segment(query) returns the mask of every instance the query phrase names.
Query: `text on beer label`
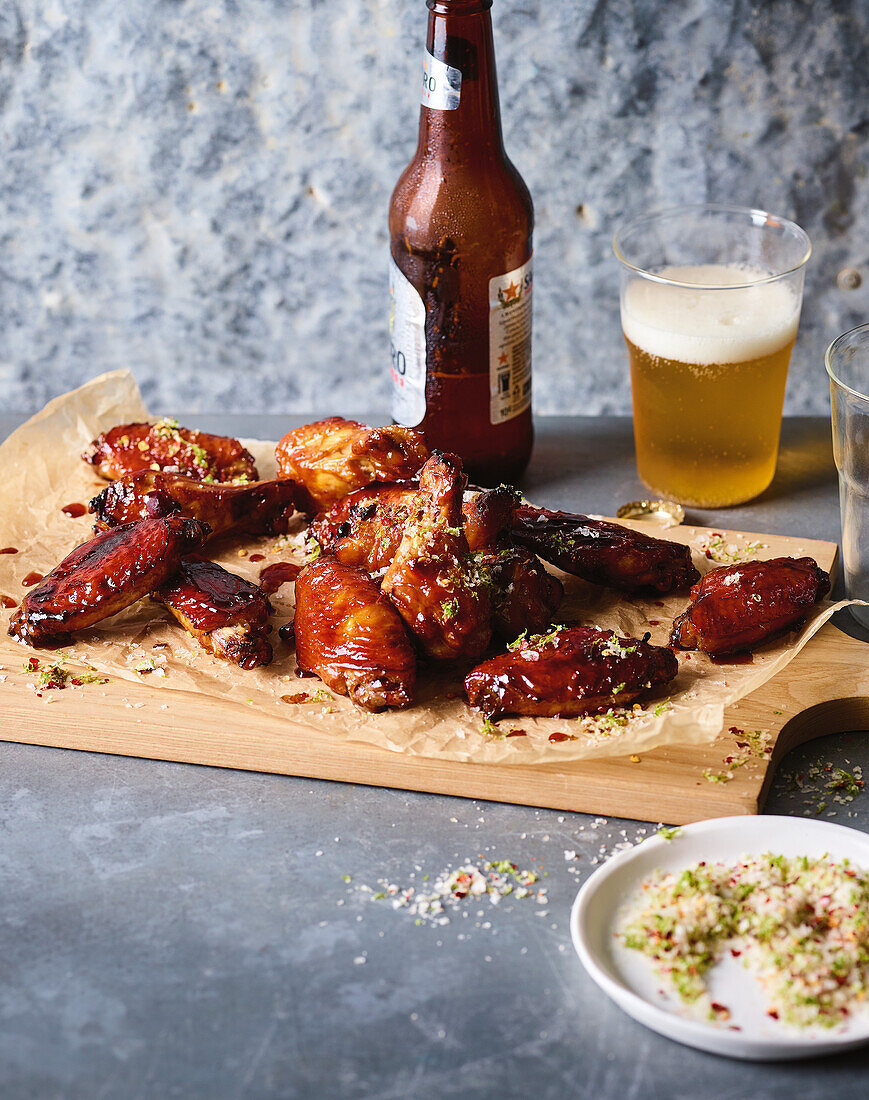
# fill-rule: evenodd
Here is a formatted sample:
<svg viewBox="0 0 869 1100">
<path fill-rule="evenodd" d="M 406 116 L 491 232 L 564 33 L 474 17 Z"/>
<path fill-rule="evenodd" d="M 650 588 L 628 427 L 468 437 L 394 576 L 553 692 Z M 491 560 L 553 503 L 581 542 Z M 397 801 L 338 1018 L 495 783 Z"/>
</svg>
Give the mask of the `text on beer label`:
<svg viewBox="0 0 869 1100">
<path fill-rule="evenodd" d="M 390 256 L 389 271 L 390 313 L 389 321 L 390 339 L 392 395 L 392 416 L 395 421 L 411 428 L 422 422 L 426 411 L 426 375 L 425 306 L 419 294 Z"/>
<path fill-rule="evenodd" d="M 458 108 L 460 102 L 462 75 L 461 71 L 436 58 L 426 50 L 423 55 L 423 64 L 421 98 L 422 105 L 434 110 L 453 110 Z"/>
<path fill-rule="evenodd" d="M 531 406 L 532 317 L 532 295 L 533 279 L 532 258 L 524 264 L 506 274 L 489 279 L 490 423 L 501 424 L 517 416 Z"/>
</svg>

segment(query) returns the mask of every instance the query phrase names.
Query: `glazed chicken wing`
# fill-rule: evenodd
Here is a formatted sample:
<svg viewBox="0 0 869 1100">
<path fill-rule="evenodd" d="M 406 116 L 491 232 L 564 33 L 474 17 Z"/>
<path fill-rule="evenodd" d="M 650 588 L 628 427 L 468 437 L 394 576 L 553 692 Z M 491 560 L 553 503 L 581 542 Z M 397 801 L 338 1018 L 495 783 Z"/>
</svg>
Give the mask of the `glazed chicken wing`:
<svg viewBox="0 0 869 1100">
<path fill-rule="evenodd" d="M 512 532 L 515 540 L 531 549 L 546 561 L 571 574 L 593 583 L 632 592 L 649 592 L 666 593 L 688 587 L 699 578 L 688 547 L 682 544 L 655 538 L 611 522 L 592 520 L 585 516 L 522 505 L 517 510 Z"/>
<path fill-rule="evenodd" d="M 501 485 L 493 489 L 483 489 L 467 495 L 463 505 L 463 525 L 469 548 L 472 552 L 495 547 L 508 538 L 514 519 L 515 512 L 521 498 L 519 493 L 512 486 Z"/>
<path fill-rule="evenodd" d="M 382 483 L 370 485 L 349 494 L 311 522 L 310 532 L 324 551 L 334 554 L 340 561 L 376 572 L 386 567 L 393 559 L 401 543 L 408 522 L 415 511 L 418 486 L 412 483 Z M 502 486 L 496 489 L 479 491 L 466 495 L 462 505 L 462 521 L 468 548 L 472 551 L 495 547 L 509 531 L 518 496 L 511 487 Z"/>
<path fill-rule="evenodd" d="M 379 711 L 387 707 L 406 707 L 412 702 L 416 671 L 416 658 L 402 620 L 393 606 L 364 571 L 340 564 L 332 557 L 323 557 L 305 567 L 297 578 L 294 628 L 297 662 L 301 669 L 315 673 L 335 692 L 349 696 L 354 703 L 370 711 Z"/>
<path fill-rule="evenodd" d="M 121 611 L 150 593 L 176 572 L 183 556 L 201 547 L 208 534 L 207 526 L 195 520 L 172 516 L 164 518 L 149 518 L 100 533 L 75 549 L 34 588 L 26 596 L 10 622 L 9 634 L 28 645 L 53 644 L 54 640 L 91 626 Z"/>
<path fill-rule="evenodd" d="M 197 480 L 211 480 L 219 482 L 238 480 L 257 480 L 258 475 L 253 457 L 237 440 L 181 427 L 173 419 L 163 419 L 155 423 L 133 423 L 117 426 L 94 440 L 82 454 L 83 460 L 93 466 L 96 473 L 109 480 L 126 478 L 146 470 L 181 473 Z"/>
<path fill-rule="evenodd" d="M 206 651 L 246 670 L 269 664 L 274 654 L 268 638 L 271 604 L 260 588 L 211 561 L 188 558 L 182 562 L 177 572 L 153 592 L 153 598 L 165 606 Z"/>
<path fill-rule="evenodd" d="M 564 717 L 601 711 L 631 702 L 650 687 L 671 681 L 678 673 L 678 661 L 669 649 L 653 646 L 642 640 L 617 636 L 614 632 L 588 627 L 557 628 L 551 634 L 521 640 L 515 649 L 479 665 L 464 680 L 469 703 L 489 716 L 512 714 L 535 716 Z"/>
<path fill-rule="evenodd" d="M 130 478 L 114 481 L 90 502 L 89 510 L 97 516 L 95 528 L 101 530 L 150 516 L 163 516 L 177 513 L 208 523 L 213 536 L 228 534 L 285 534 L 294 511 L 294 482 L 289 479 L 241 484 L 210 484 L 183 475 L 144 471 Z"/>
<path fill-rule="evenodd" d="M 423 433 L 397 425 L 375 428 L 339 417 L 333 417 L 292 430 L 275 447 L 279 475 L 297 480 L 297 505 L 310 514 L 325 510 L 354 490 L 374 482 L 402 481 L 414 477 L 429 455 Z"/>
<path fill-rule="evenodd" d="M 486 578 L 475 568 L 462 527 L 462 497 L 465 479 L 457 456 L 435 452 L 421 470 L 419 488 L 412 516 L 406 524 L 402 541 L 383 578 L 382 590 L 394 604 L 425 654 L 432 658 L 445 660 L 478 656 L 484 652 L 491 637 L 491 605 Z"/>
<path fill-rule="evenodd" d="M 508 547 L 500 550 L 483 551 L 475 557 L 477 568 L 490 580 L 494 627 L 498 634 L 512 640 L 525 631 L 534 634 L 544 631 L 552 622 L 553 616 L 563 599 L 564 588 L 560 581 L 549 573 L 534 554 L 521 547 Z"/>
<path fill-rule="evenodd" d="M 333 554 L 343 564 L 357 566 L 372 573 L 384 568 L 391 562 L 401 543 L 406 525 L 414 511 L 417 495 L 417 486 L 406 483 L 381 483 L 368 486 L 350 493 L 312 521 L 309 530 L 324 552 Z"/>
<path fill-rule="evenodd" d="M 671 644 L 684 649 L 701 649 L 714 656 L 736 653 L 750 648 L 801 623 L 812 608 L 830 589 L 830 578 L 811 557 L 752 561 L 711 570 L 691 590 L 692 603 L 674 623 Z"/>
</svg>

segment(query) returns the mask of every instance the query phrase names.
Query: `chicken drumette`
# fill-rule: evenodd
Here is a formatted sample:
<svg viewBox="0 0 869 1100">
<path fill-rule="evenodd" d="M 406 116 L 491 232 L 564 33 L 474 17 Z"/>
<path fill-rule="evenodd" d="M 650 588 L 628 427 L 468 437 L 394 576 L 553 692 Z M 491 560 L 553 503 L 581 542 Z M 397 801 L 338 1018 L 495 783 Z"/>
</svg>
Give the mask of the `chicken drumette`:
<svg viewBox="0 0 869 1100">
<path fill-rule="evenodd" d="M 700 577 L 692 561 L 689 547 L 682 544 L 652 537 L 614 523 L 590 519 L 585 516 L 522 505 L 517 509 L 512 529 L 513 538 L 533 551 L 546 561 L 571 574 L 593 583 L 632 592 L 649 592 L 666 593 L 688 587 Z"/>
<path fill-rule="evenodd" d="M 469 704 L 492 717 L 507 714 L 555 717 L 597 712 L 631 702 L 646 689 L 673 680 L 678 673 L 678 661 L 669 649 L 650 645 L 644 640 L 616 636 L 614 632 L 588 627 L 561 627 L 546 635 L 520 640 L 513 649 L 478 666 L 464 679 Z"/>
<path fill-rule="evenodd" d="M 331 557 L 323 557 L 305 567 L 296 579 L 295 588 L 296 599 L 294 629 L 297 661 L 300 669 L 317 674 L 333 691 L 349 696 L 357 705 L 371 711 L 408 706 L 412 701 L 416 670 L 416 657 L 402 620 L 394 607 L 364 571 L 342 564 Z"/>
<path fill-rule="evenodd" d="M 89 510 L 96 515 L 96 529 L 101 530 L 150 516 L 163 516 L 177 513 L 206 522 L 215 536 L 227 534 L 285 534 L 294 509 L 295 483 L 290 479 L 239 484 L 211 484 L 182 475 L 145 471 L 130 478 L 114 481 L 90 502 Z"/>
<path fill-rule="evenodd" d="M 75 549 L 27 594 L 10 622 L 9 634 L 30 646 L 51 645 L 64 636 L 91 626 L 123 610 L 150 593 L 176 572 L 183 556 L 201 547 L 208 534 L 208 527 L 198 521 L 177 516 L 149 518 L 100 533 Z"/>
<path fill-rule="evenodd" d="M 462 503 L 465 480 L 458 456 L 434 452 L 420 472 L 419 490 L 401 542 L 383 577 L 382 590 L 395 605 L 423 652 L 431 658 L 442 660 L 480 656 L 485 650 L 491 637 L 492 610 L 488 580 L 475 565 L 462 526 Z"/>
<path fill-rule="evenodd" d="M 334 554 L 340 561 L 376 572 L 388 565 L 400 546 L 405 528 L 416 507 L 418 485 L 411 483 L 372 484 L 349 494 L 327 511 L 318 515 L 311 523 L 310 532 L 324 550 Z M 462 524 L 469 551 L 488 551 L 506 542 L 519 496 L 510 486 L 465 493 L 462 505 Z"/>
<path fill-rule="evenodd" d="M 364 487 L 350 493 L 312 521 L 309 530 L 324 552 L 331 553 L 343 564 L 357 566 L 371 572 L 378 572 L 391 562 L 401 543 L 406 525 L 410 519 L 416 502 L 417 486 L 409 483 L 381 483 Z"/>
<path fill-rule="evenodd" d="M 206 651 L 246 670 L 269 664 L 274 653 L 268 638 L 271 607 L 269 600 L 259 587 L 225 569 L 215 562 L 189 558 L 182 562 L 177 572 L 152 593 L 154 599 L 165 606 Z"/>
<path fill-rule="evenodd" d="M 715 657 L 744 651 L 801 623 L 812 608 L 830 589 L 830 578 L 811 557 L 753 561 L 711 570 L 691 590 L 692 604 L 674 623 L 671 644 L 684 649 L 701 649 Z"/>
<path fill-rule="evenodd" d="M 516 510 L 521 500 L 519 492 L 511 486 L 501 485 L 493 489 L 479 489 L 466 493 L 462 507 L 464 532 L 471 551 L 489 550 L 510 543 L 510 534 Z"/>
<path fill-rule="evenodd" d="M 325 510 L 354 490 L 374 482 L 402 481 L 415 476 L 429 455 L 423 433 L 398 425 L 374 428 L 338 416 L 294 429 L 282 438 L 275 449 L 279 476 L 292 478 L 298 483 L 297 502 L 299 507 L 310 514 Z"/>
<path fill-rule="evenodd" d="M 101 435 L 86 448 L 81 457 L 101 476 L 109 480 L 130 477 L 146 470 L 184 474 L 197 480 L 230 481 L 256 481 L 258 476 L 253 456 L 235 439 L 183 428 L 172 419 L 163 419 L 153 424 L 145 422 L 120 425 Z"/>
<path fill-rule="evenodd" d="M 504 638 L 512 640 L 522 632 L 539 633 L 549 626 L 563 598 L 564 588 L 561 582 L 548 572 L 536 556 L 521 546 L 481 551 L 475 556 L 475 564 L 480 574 L 488 579 L 493 609 L 493 624 L 495 631 Z"/>
<path fill-rule="evenodd" d="M 563 596 L 563 585 L 549 574 L 534 555 L 524 548 L 509 545 L 509 530 L 518 495 L 510 486 L 466 494 L 462 506 L 462 524 L 477 579 L 488 584 L 493 608 L 495 630 L 511 639 L 524 630 L 539 631 L 549 624 Z M 310 530 L 323 549 L 334 554 L 341 562 L 375 572 L 387 567 L 395 558 L 417 503 L 417 487 L 409 484 L 384 484 L 370 486 L 350 494 L 312 522 Z"/>
</svg>

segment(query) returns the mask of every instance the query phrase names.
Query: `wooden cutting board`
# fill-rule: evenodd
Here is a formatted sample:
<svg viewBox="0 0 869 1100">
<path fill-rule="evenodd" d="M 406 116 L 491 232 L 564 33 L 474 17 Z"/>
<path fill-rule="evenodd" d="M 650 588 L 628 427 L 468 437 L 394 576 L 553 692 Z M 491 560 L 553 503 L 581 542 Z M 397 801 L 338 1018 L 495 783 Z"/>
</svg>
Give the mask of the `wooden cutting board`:
<svg viewBox="0 0 869 1100">
<path fill-rule="evenodd" d="M 827 623 L 782 673 L 726 712 L 725 733 L 710 745 L 656 750 L 639 757 L 532 766 L 462 763 L 391 752 L 328 733 L 302 735 L 282 720 L 234 703 L 113 678 L 96 692 L 88 689 L 51 692 L 38 699 L 22 677 L 8 675 L 0 686 L 0 737 L 15 742 L 377 785 L 646 820 L 683 823 L 717 816 L 760 812 L 776 764 L 793 746 L 832 732 L 869 729 L 868 646 Z M 836 544 L 793 539 L 793 552 L 812 553 L 822 567 L 834 574 L 837 563 Z M 746 755 L 743 731 L 767 731 L 772 749 L 769 759 L 755 753 L 734 768 Z M 743 533 L 726 533 L 728 538 L 743 537 Z"/>
</svg>

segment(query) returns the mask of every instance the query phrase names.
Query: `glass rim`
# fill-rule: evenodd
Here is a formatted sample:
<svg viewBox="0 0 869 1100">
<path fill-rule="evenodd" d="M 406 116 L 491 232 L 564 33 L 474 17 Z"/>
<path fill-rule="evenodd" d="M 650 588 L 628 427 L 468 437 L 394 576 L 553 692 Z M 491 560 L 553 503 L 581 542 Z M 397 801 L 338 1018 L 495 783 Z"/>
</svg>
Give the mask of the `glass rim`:
<svg viewBox="0 0 869 1100">
<path fill-rule="evenodd" d="M 738 290 L 772 283 L 795 273 L 805 266 L 812 254 L 811 240 L 805 230 L 792 220 L 759 208 L 723 203 L 696 203 L 670 207 L 648 212 L 631 219 L 618 227 L 613 235 L 612 248 L 617 260 L 627 269 L 648 280 L 673 287 L 707 290 Z M 762 218 L 767 222 L 771 220 L 793 232 L 795 237 L 804 243 L 804 253 L 797 263 L 778 273 L 743 283 L 726 285 L 694 283 L 689 283 L 664 277 L 630 262 L 623 253 L 622 238 L 629 231 L 643 224 L 686 213 L 700 211 L 741 214 L 757 219 Z"/>
<path fill-rule="evenodd" d="M 839 349 L 841 344 L 856 333 L 865 333 L 869 338 L 869 323 L 863 323 L 843 333 L 834 340 L 828 347 L 825 354 L 825 368 L 831 381 L 838 387 L 865 402 L 869 402 L 869 393 L 863 393 L 841 380 L 834 370 L 832 361 Z"/>
</svg>

